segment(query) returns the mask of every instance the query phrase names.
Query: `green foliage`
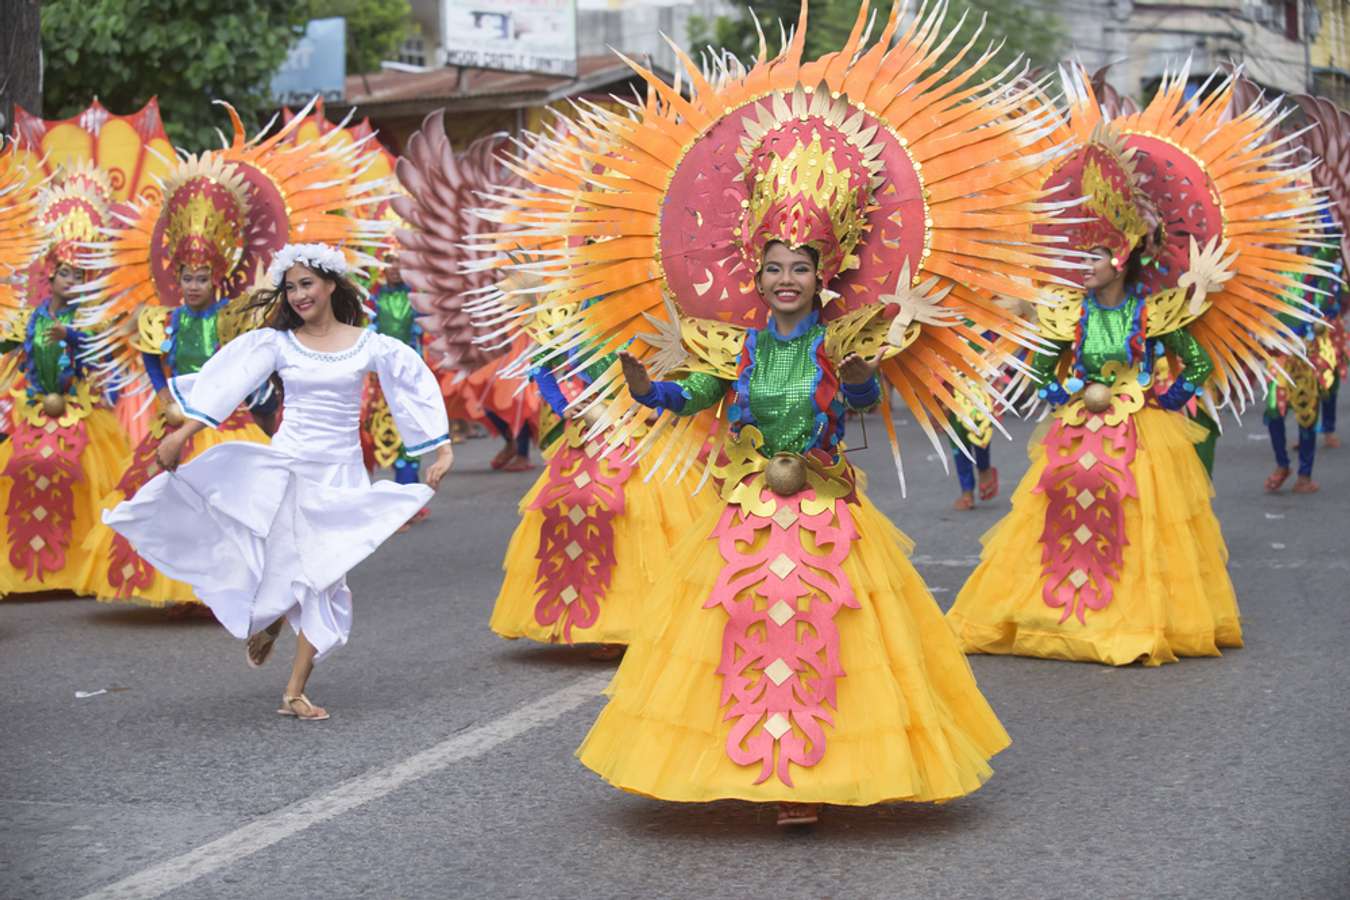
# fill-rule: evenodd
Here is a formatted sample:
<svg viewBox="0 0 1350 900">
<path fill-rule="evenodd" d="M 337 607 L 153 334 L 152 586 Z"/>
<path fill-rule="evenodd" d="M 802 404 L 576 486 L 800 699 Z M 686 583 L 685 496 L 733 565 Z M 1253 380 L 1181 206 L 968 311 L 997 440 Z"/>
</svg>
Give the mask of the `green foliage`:
<svg viewBox="0 0 1350 900">
<path fill-rule="evenodd" d="M 270 78 L 284 60 L 294 38 L 303 32 L 305 9 L 289 0 L 161 0 L 46 0 L 42 9 L 42 37 L 44 53 L 44 114 L 49 118 L 64 118 L 82 111 L 96 95 L 113 113 L 132 113 L 157 94 L 168 133 L 176 146 L 195 151 L 218 145 L 217 127 L 229 134 L 228 118 L 210 101 L 223 98 L 233 104 L 250 127 L 258 127 L 260 117 L 274 109 L 269 90 Z"/>
<path fill-rule="evenodd" d="M 412 26 L 410 0 L 309 0 L 309 18 L 323 18 L 339 16 L 346 18 L 347 47 L 346 63 L 348 75 L 379 71 L 381 61 L 395 59 Z"/>
<path fill-rule="evenodd" d="M 984 75 L 993 74 L 1022 54 L 1035 66 L 1053 65 L 1060 57 L 1065 35 L 1055 11 L 1058 0 L 1043 0 L 1034 4 L 1018 0 L 950 0 L 946 22 L 952 27 L 965 15 L 964 23 L 941 60 L 945 62 L 978 31 L 982 17 L 987 19 L 976 45 L 980 51 L 991 43 L 1003 42 L 1003 48 L 985 68 Z M 809 21 L 805 43 L 805 58 L 813 59 L 842 47 L 856 19 L 861 0 L 809 0 Z M 711 46 L 729 49 L 747 63 L 757 55 L 760 41 L 747 8 L 735 16 L 721 16 L 711 21 L 701 17 L 691 17 L 687 38 L 696 51 Z M 755 0 L 753 13 L 764 33 L 770 56 L 781 50 L 780 21 L 785 32 L 797 22 L 800 0 Z M 870 9 L 877 15 L 872 37 L 877 37 L 891 8 L 887 0 L 873 0 Z M 976 54 L 968 54 L 962 65 L 975 62 Z"/>
</svg>

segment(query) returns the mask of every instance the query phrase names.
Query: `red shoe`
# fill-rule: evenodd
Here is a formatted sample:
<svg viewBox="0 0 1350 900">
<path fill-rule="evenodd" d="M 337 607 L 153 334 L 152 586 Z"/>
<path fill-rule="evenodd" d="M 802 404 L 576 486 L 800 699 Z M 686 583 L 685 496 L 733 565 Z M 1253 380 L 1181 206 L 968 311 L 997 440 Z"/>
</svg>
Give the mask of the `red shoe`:
<svg viewBox="0 0 1350 900">
<path fill-rule="evenodd" d="M 532 470 L 534 466 L 526 457 L 515 455 L 505 464 L 500 469 L 506 472 L 523 472 Z"/>
<path fill-rule="evenodd" d="M 1323 447 L 1329 449 L 1337 449 L 1341 447 L 1341 442 L 1338 436 L 1332 432 L 1324 436 Z"/>
<path fill-rule="evenodd" d="M 969 492 L 963 492 L 953 504 L 953 509 L 957 511 L 968 511 L 973 509 L 975 505 L 974 496 Z"/>
<path fill-rule="evenodd" d="M 492 459 L 490 465 L 493 470 L 500 470 L 506 466 L 516 455 L 515 448 L 511 445 L 507 445 L 500 450 Z"/>
<path fill-rule="evenodd" d="M 997 495 L 999 491 L 999 475 L 997 467 L 991 467 L 988 471 L 990 476 L 987 478 L 981 477 L 979 488 L 979 499 L 982 501 L 988 501 L 994 499 Z"/>
</svg>

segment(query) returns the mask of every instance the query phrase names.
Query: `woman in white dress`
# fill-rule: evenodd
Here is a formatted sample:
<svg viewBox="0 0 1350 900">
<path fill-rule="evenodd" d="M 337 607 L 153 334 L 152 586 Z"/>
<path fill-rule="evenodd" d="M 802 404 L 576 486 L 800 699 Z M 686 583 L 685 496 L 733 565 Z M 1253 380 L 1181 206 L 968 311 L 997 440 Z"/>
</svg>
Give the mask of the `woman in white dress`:
<svg viewBox="0 0 1350 900">
<path fill-rule="evenodd" d="M 164 439 L 157 456 L 165 471 L 147 483 L 134 497 L 105 514 L 104 521 L 127 538 L 141 555 L 169 576 L 187 582 L 233 636 L 247 638 L 249 663 L 256 666 L 265 661 L 284 620 L 297 633 L 297 651 L 279 714 L 306 720 L 328 719 L 328 713 L 308 700 L 303 691 L 315 661 L 348 639 L 352 610 L 345 575 L 425 505 L 453 462 L 447 419 L 437 380 L 418 355 L 401 342 L 363 328 L 360 298 L 346 277 L 343 254 L 322 244 L 285 246 L 271 266 L 274 308 L 267 324 L 226 344 L 197 374 L 171 379 L 170 389 L 189 421 Z M 363 464 L 358 434 L 365 374 L 375 371 L 411 455 L 437 452 L 422 484 L 371 483 Z M 199 430 L 217 425 L 275 372 L 285 389 L 283 422 L 270 445 L 237 442 L 213 447 L 178 469 L 185 443 Z"/>
</svg>

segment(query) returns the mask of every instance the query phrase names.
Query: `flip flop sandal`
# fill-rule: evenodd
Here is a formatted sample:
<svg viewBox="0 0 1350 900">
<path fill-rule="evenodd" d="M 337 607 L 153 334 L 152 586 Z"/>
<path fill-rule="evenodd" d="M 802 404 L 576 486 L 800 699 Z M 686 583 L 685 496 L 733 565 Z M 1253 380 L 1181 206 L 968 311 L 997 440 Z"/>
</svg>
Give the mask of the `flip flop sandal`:
<svg viewBox="0 0 1350 900">
<path fill-rule="evenodd" d="M 968 511 L 973 510 L 975 505 L 973 497 L 962 494 L 953 504 L 953 509 L 957 511 Z"/>
<path fill-rule="evenodd" d="M 779 803 L 777 822 L 778 826 L 794 826 L 816 824 L 819 819 L 819 804 L 791 803 Z"/>
<path fill-rule="evenodd" d="M 321 721 L 330 719 L 330 714 L 325 711 L 317 715 L 315 705 L 303 694 L 296 696 L 283 696 L 283 706 L 276 710 L 277 714 L 284 716 L 293 717 L 303 721 Z M 295 703 L 303 703 L 308 710 L 308 714 L 302 713 L 295 709 Z"/>
<path fill-rule="evenodd" d="M 1266 479 L 1264 485 L 1265 491 L 1273 493 L 1278 492 L 1283 485 L 1288 479 L 1291 473 L 1289 468 L 1278 468 Z"/>
</svg>

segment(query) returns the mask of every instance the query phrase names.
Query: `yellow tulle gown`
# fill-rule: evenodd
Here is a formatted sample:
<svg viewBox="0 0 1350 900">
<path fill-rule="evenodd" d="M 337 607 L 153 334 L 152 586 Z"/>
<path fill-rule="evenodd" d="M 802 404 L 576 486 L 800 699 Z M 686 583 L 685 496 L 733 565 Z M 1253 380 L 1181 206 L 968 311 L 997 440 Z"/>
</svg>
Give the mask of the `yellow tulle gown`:
<svg viewBox="0 0 1350 900">
<path fill-rule="evenodd" d="M 78 460 L 79 476 L 68 485 L 44 487 L 35 483 L 29 488 L 34 497 L 31 502 L 15 496 L 15 479 L 0 475 L 0 511 L 5 511 L 6 525 L 0 552 L 0 596 L 60 590 L 82 593 L 82 574 L 90 562 L 90 551 L 83 546 L 86 536 L 99 523 L 100 501 L 121 476 L 120 465 L 127 455 L 127 443 L 114 412 L 108 408 L 90 407 L 81 422 L 88 438 Z M 52 551 L 52 544 L 60 545 L 60 568 L 30 570 L 26 562 L 35 557 L 44 557 Z M 15 449 L 14 435 L 0 445 L 0 473 L 10 466 Z M 68 501 L 73 514 L 68 522 L 60 523 L 58 509 Z M 26 406 L 33 406 L 24 398 L 15 396 L 15 416 Z M 16 565 L 15 554 L 22 555 L 24 565 Z M 56 521 L 54 531 L 47 526 Z"/>
<path fill-rule="evenodd" d="M 723 509 L 708 510 L 671 551 L 673 577 L 657 585 L 648 607 L 653 614 L 624 660 L 608 692 L 611 699 L 578 752 L 581 761 L 618 788 L 661 799 L 694 802 L 730 798 L 761 802 L 819 802 L 844 805 L 867 805 L 888 801 L 940 801 L 974 792 L 993 772 L 987 761 L 1011 741 L 979 689 L 967 661 L 926 586 L 908 558 L 912 544 L 863 494 L 852 511 L 859 535 L 841 569 L 854 590 L 859 607 L 837 612 L 839 662 L 843 671 L 823 758 L 813 766 L 791 766 L 791 786 L 772 776 L 757 784 L 759 768 L 735 764 L 725 750 L 732 724 L 722 700 L 723 679 L 718 674 L 728 616 L 721 608 L 704 608 L 725 563 L 710 535 Z"/>
<path fill-rule="evenodd" d="M 689 484 L 655 478 L 644 482 L 645 466 L 594 453 L 601 443 L 584 441 L 584 422 L 568 422 L 563 435 L 548 455 L 548 466 L 519 505 L 521 520 L 512 537 L 503 562 L 504 578 L 489 625 L 503 639 L 524 638 L 543 643 L 583 643 L 630 644 L 639 625 L 652 613 L 653 586 L 663 581 L 670 561 L 670 547 L 686 534 L 700 512 L 714 502 L 711 489 L 692 497 Z"/>
<path fill-rule="evenodd" d="M 1227 551 L 1211 506 L 1212 485 L 1193 446 L 1206 438 L 1206 430 L 1179 413 L 1148 407 L 1134 414 L 1139 444 L 1132 469 L 1138 496 L 1123 499 L 1126 544 L 1113 598 L 1106 608 L 1087 611 L 1082 621 L 1044 602 L 1040 537 L 1048 506 L 1046 495 L 1035 490 L 1046 465 L 1046 454 L 1039 435 L 1030 446 L 1032 465 L 1013 495 L 1011 512 L 985 535 L 981 561 L 962 589 L 947 617 L 967 652 L 1009 654 L 1120 665 L 1137 662 L 1153 667 L 1186 656 L 1219 656 L 1221 648 L 1243 646 L 1238 606 L 1227 568 Z"/>
</svg>

